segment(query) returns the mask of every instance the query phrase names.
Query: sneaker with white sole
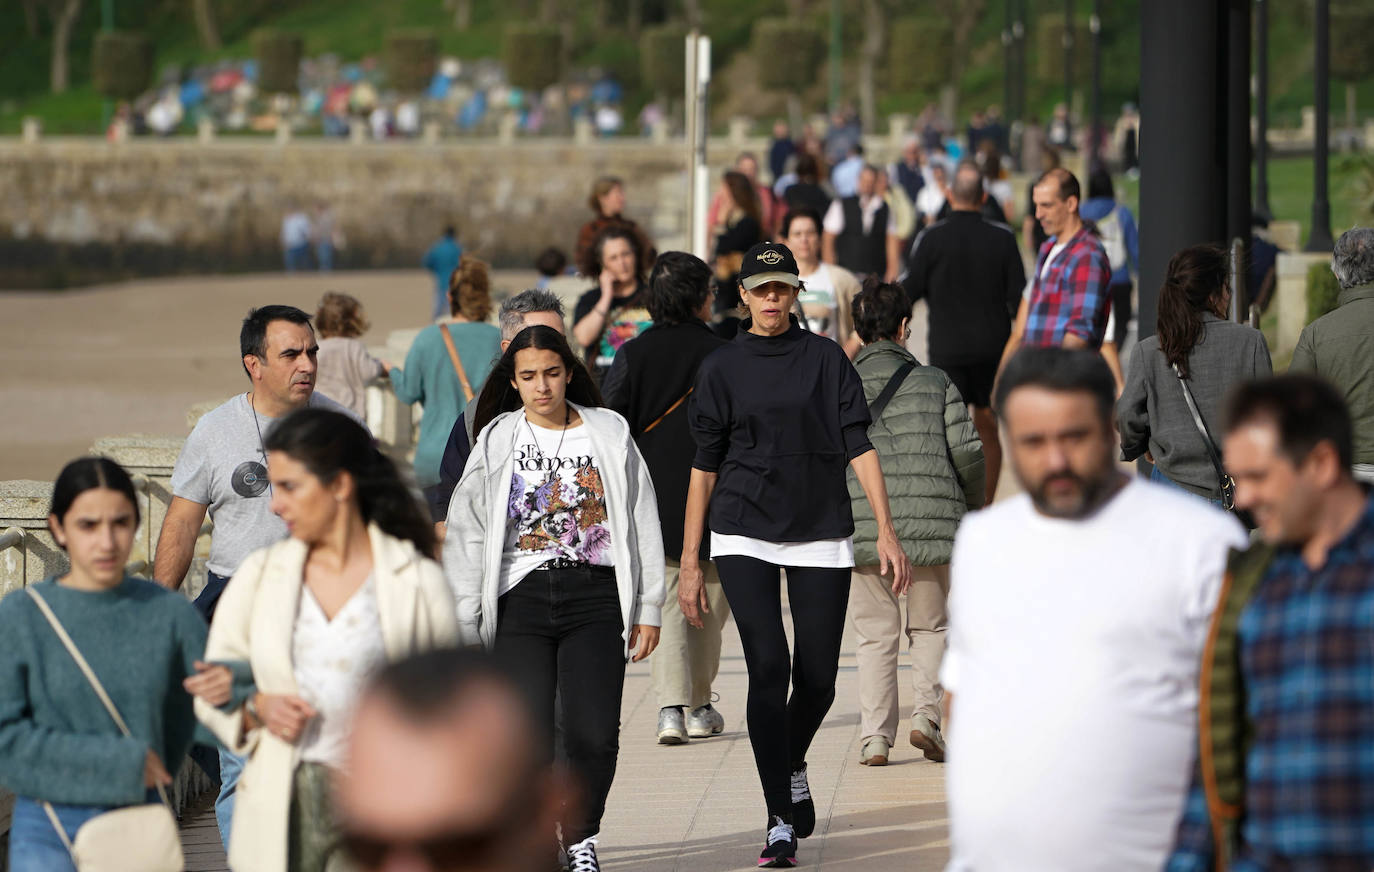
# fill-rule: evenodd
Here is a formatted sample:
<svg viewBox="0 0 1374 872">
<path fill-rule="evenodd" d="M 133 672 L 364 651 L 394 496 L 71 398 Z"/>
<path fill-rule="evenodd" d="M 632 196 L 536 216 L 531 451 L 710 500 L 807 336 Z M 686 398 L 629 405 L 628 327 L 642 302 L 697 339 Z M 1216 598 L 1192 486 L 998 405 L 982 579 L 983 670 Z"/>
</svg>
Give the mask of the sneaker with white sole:
<svg viewBox="0 0 1374 872">
<path fill-rule="evenodd" d="M 911 722 L 912 727 L 909 738 L 912 746 L 922 751 L 926 759 L 943 763 L 945 759 L 945 744 L 940 727 L 925 715 L 913 715 Z"/>
<path fill-rule="evenodd" d="M 601 872 L 596 852 L 597 837 L 592 836 L 574 845 L 568 847 L 568 872 Z"/>
<path fill-rule="evenodd" d="M 792 823 L 797 838 L 807 838 L 813 833 L 815 826 L 815 809 L 807 778 L 807 767 L 805 763 L 791 773 Z"/>
<path fill-rule="evenodd" d="M 885 766 L 888 762 L 891 747 L 887 739 L 881 736 L 873 736 L 862 743 L 860 761 L 861 765 L 876 766 Z"/>
<path fill-rule="evenodd" d="M 692 738 L 705 738 L 720 734 L 724 731 L 725 721 L 723 716 L 709 703 L 692 710 L 687 716 L 686 724 L 688 735 Z"/>
<path fill-rule="evenodd" d="M 784 821 L 781 816 L 770 817 L 765 845 L 759 856 L 758 868 L 788 868 L 796 866 L 797 838 L 793 826 Z"/>
<path fill-rule="evenodd" d="M 660 708 L 658 723 L 658 743 L 665 745 L 680 745 L 688 742 L 688 732 L 684 717 L 683 708 L 678 706 Z"/>
</svg>

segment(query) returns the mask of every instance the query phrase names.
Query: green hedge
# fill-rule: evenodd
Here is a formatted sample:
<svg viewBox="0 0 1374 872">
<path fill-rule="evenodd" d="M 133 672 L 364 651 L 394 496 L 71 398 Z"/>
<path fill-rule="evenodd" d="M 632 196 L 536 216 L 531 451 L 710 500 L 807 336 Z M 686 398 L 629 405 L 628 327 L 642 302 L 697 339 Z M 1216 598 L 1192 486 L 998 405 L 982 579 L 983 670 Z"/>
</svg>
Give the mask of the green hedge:
<svg viewBox="0 0 1374 872">
<path fill-rule="evenodd" d="M 557 27 L 534 25 L 513 25 L 506 28 L 503 58 L 510 84 L 526 90 L 540 91 L 561 81 L 562 37 Z"/>
<path fill-rule="evenodd" d="M 941 86 L 949 80 L 952 63 L 953 28 L 948 20 L 924 18 L 904 18 L 893 23 L 889 35 L 887 68 L 890 88 L 895 91 L 929 90 Z"/>
<path fill-rule="evenodd" d="M 819 29 L 805 22 L 782 18 L 765 18 L 756 21 L 752 33 L 752 54 L 760 61 L 758 69 L 758 84 L 766 90 L 785 91 L 801 91 L 815 83 L 825 54 L 825 41 Z"/>
<path fill-rule="evenodd" d="M 386 66 L 389 85 L 399 91 L 409 93 L 422 92 L 429 87 L 437 68 L 440 50 L 438 37 L 433 30 L 421 28 L 392 31 L 386 38 Z"/>
<path fill-rule="evenodd" d="M 114 31 L 98 33 L 93 44 L 92 69 L 95 90 L 104 97 L 121 100 L 131 100 L 146 91 L 151 83 L 153 74 L 154 49 L 152 41 L 144 33 Z"/>
<path fill-rule="evenodd" d="M 685 42 L 688 32 L 685 27 L 669 24 L 647 28 L 642 35 L 640 49 L 642 82 L 655 95 L 678 97 L 684 93 L 685 83 Z"/>
<path fill-rule="evenodd" d="M 257 87 L 263 93 L 294 93 L 298 86 L 300 64 L 303 54 L 303 36 L 299 31 L 261 30 L 254 34 L 253 40 L 258 68 Z"/>
<path fill-rule="evenodd" d="M 1374 8 L 1358 8 L 1354 5 L 1340 6 L 1333 4 L 1331 9 L 1330 34 L 1330 69 L 1332 77 L 1344 82 L 1356 83 L 1374 76 Z"/>
<path fill-rule="evenodd" d="M 1329 263 L 1323 262 L 1312 264 L 1308 269 L 1306 290 L 1307 306 L 1307 319 L 1308 323 L 1337 308 L 1337 303 L 1340 287 Z"/>
</svg>

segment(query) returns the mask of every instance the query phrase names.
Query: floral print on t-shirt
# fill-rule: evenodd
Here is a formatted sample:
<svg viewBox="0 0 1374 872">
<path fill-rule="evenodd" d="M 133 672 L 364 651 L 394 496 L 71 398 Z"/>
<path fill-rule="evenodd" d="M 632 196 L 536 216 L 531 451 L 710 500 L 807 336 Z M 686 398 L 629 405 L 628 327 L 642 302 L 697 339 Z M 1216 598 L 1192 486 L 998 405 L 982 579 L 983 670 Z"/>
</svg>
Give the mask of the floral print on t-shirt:
<svg viewBox="0 0 1374 872">
<path fill-rule="evenodd" d="M 612 566 L 604 489 L 599 472 L 589 456 L 550 459 L 539 464 L 559 468 L 536 470 L 537 476 L 527 479 L 518 471 L 513 473 L 508 511 L 513 547 L 508 543 L 508 550 L 546 554 L 551 559 L 562 557 L 594 565 Z"/>
</svg>

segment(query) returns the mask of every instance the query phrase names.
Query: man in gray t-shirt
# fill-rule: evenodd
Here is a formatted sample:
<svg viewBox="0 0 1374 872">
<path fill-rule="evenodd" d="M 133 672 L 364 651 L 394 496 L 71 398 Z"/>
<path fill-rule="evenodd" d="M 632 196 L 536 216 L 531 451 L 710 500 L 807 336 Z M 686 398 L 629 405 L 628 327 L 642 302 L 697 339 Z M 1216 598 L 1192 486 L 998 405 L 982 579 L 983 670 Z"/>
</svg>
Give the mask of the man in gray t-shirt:
<svg viewBox="0 0 1374 872">
<path fill-rule="evenodd" d="M 243 366 L 251 381 L 251 391 L 235 396 L 200 419 L 179 455 L 170 483 L 173 496 L 163 523 L 154 562 L 154 579 L 171 589 L 179 588 L 189 568 L 197 538 L 207 512 L 214 523 L 207 585 L 195 603 L 208 621 L 225 586 L 245 556 L 286 536 L 285 526 L 272 512 L 263 438 L 281 417 L 307 405 L 328 407 L 352 415 L 342 406 L 314 393 L 318 345 L 307 313 L 291 306 L 267 306 L 252 310 L 242 324 L 240 339 Z"/>
</svg>

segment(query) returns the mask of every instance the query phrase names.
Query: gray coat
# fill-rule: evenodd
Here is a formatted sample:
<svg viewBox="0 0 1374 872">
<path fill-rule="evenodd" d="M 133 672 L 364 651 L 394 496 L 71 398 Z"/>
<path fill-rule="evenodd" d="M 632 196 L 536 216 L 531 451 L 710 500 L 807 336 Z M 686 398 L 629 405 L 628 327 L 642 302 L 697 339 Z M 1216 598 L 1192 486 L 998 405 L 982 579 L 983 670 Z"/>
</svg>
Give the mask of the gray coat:
<svg viewBox="0 0 1374 872">
<path fill-rule="evenodd" d="M 1174 482 L 1195 493 L 1217 499 L 1221 496 L 1218 478 L 1190 412 L 1177 377 L 1165 359 L 1156 335 L 1140 341 L 1130 358 L 1125 388 L 1116 408 L 1123 460 L 1131 461 L 1150 451 L 1160 471 Z M 1204 315 L 1202 337 L 1188 354 L 1189 385 L 1213 439 L 1220 447 L 1223 403 L 1231 388 L 1242 382 L 1272 375 L 1272 363 L 1263 335 L 1251 327 L 1223 320 L 1209 313 Z"/>
<path fill-rule="evenodd" d="M 916 566 L 949 564 L 953 540 L 959 521 L 968 510 L 983 507 L 985 480 L 983 448 L 964 402 L 947 375 L 935 367 L 917 365 L 868 432 L 881 462 L 896 532 L 906 554 Z M 870 406 L 902 363 L 916 359 L 903 348 L 892 341 L 881 341 L 865 346 L 853 361 L 862 379 L 865 397 Z M 872 510 L 852 469 L 848 472 L 848 485 L 855 523 L 853 540 L 857 567 L 879 563 L 876 547 L 877 529 Z"/>
</svg>

